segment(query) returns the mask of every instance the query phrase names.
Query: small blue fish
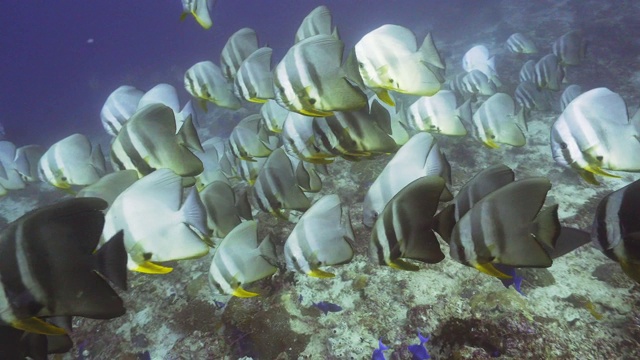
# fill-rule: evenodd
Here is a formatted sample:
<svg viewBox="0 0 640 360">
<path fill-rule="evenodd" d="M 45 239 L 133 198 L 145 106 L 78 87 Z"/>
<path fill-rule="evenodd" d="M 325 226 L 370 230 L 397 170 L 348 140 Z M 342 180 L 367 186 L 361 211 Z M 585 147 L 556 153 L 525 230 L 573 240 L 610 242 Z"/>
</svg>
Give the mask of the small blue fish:
<svg viewBox="0 0 640 360">
<path fill-rule="evenodd" d="M 223 302 L 219 302 L 221 301 L 214 300 L 214 302 L 216 309 L 220 309 L 224 308 L 226 304 Z"/>
<path fill-rule="evenodd" d="M 298 303 L 301 304 L 303 300 L 303 296 L 301 293 L 298 298 Z"/>
<path fill-rule="evenodd" d="M 372 355 L 371 360 L 386 360 L 386 359 L 383 353 L 384 351 L 389 349 L 387 346 L 383 344 L 382 339 L 381 337 L 379 340 L 379 346 L 378 348 L 374 350 Z"/>
<path fill-rule="evenodd" d="M 342 311 L 342 309 L 339 305 L 325 301 L 323 301 L 316 303 L 314 301 L 313 306 L 314 306 L 319 309 L 325 314 L 323 315 L 327 315 L 328 312 L 337 312 Z"/>
<path fill-rule="evenodd" d="M 507 288 L 510 286 L 513 286 L 515 290 L 524 296 L 524 294 L 521 289 L 521 285 L 524 278 L 518 274 L 515 267 L 499 264 L 493 264 L 497 269 L 507 275 L 513 277 L 509 279 L 500 279 L 504 286 Z"/>
<path fill-rule="evenodd" d="M 409 345 L 408 350 L 413 354 L 412 359 L 415 360 L 423 360 L 430 359 L 430 356 L 424 344 L 428 341 L 430 337 L 424 338 L 418 330 L 417 334 L 419 338 L 420 342 L 419 344 Z"/>
</svg>

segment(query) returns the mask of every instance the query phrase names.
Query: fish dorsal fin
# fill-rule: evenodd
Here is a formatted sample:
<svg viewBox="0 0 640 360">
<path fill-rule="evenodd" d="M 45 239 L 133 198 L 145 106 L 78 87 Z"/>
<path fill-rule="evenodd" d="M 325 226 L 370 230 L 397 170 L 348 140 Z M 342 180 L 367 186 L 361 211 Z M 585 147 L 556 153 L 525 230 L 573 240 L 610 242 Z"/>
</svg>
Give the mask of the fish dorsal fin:
<svg viewBox="0 0 640 360">
<path fill-rule="evenodd" d="M 304 55 L 306 59 L 317 66 L 333 68 L 340 68 L 342 61 L 342 56 L 344 48 L 344 43 L 340 40 L 335 38 L 330 35 L 317 35 L 304 40 L 295 45 Z"/>
<path fill-rule="evenodd" d="M 320 217 L 326 219 L 335 223 L 339 224 L 341 220 L 341 205 L 340 198 L 334 194 L 324 196 L 314 203 L 301 217 L 301 221 L 307 218 L 314 217 Z"/>
<path fill-rule="evenodd" d="M 123 194 L 129 194 L 128 197 L 134 194 L 135 198 L 143 201 L 147 197 L 152 198 L 168 207 L 171 211 L 179 211 L 182 192 L 182 178 L 169 169 L 163 168 L 154 171 L 150 174 L 143 177 L 128 188 Z"/>
<path fill-rule="evenodd" d="M 216 255 L 225 256 L 225 252 L 229 251 L 232 248 L 242 252 L 249 252 L 256 249 L 258 245 L 257 240 L 257 221 L 252 220 L 241 223 L 237 226 L 225 237 L 216 250 Z"/>
<path fill-rule="evenodd" d="M 431 33 L 428 33 L 425 38 L 420 48 L 421 57 L 422 61 L 432 65 L 440 69 L 445 69 L 445 65 L 433 41 Z"/>
<path fill-rule="evenodd" d="M 316 35 L 327 35 L 331 34 L 331 30 L 332 16 L 327 6 L 321 5 L 312 10 L 303 20 L 297 30 L 295 37 L 295 42 L 297 43 Z"/>
<path fill-rule="evenodd" d="M 247 67 L 248 66 L 253 66 L 257 67 L 261 71 L 270 72 L 272 54 L 273 52 L 272 48 L 268 47 L 262 47 L 253 52 L 249 57 L 247 57 L 241 66 L 244 66 L 245 63 Z"/>
<path fill-rule="evenodd" d="M 559 229 L 559 223 L 557 219 L 557 212 L 548 211 L 540 213 L 542 218 L 535 218 L 543 204 L 547 193 L 551 186 L 549 179 L 542 177 L 533 177 L 510 183 L 491 193 L 477 203 L 472 210 L 466 216 L 474 216 L 474 208 L 483 209 L 492 208 L 499 220 L 500 224 L 520 224 L 520 226 L 500 226 L 505 232 L 503 236 L 495 240 L 502 242 L 499 246 L 499 253 L 495 254 L 497 262 L 505 265 L 516 266 L 530 266 L 547 267 L 551 265 L 551 258 L 544 249 L 542 242 L 552 244 L 555 239 L 551 239 L 554 227 L 557 223 Z"/>
<path fill-rule="evenodd" d="M 497 164 L 483 170 L 477 174 L 462 187 L 455 197 L 455 222 L 463 216 L 473 207 L 473 205 L 492 192 L 515 180 L 515 176 L 513 170 L 503 164 Z"/>
</svg>

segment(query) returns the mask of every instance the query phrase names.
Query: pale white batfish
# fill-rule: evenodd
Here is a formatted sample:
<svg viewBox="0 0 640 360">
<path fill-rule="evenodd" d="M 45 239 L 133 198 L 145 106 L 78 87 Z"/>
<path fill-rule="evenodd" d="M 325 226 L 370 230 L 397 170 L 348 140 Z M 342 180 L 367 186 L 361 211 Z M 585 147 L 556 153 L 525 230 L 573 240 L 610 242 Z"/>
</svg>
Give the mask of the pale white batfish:
<svg viewBox="0 0 640 360">
<path fill-rule="evenodd" d="M 571 168 L 576 171 L 589 183 L 599 184 L 594 175 L 618 177 L 605 171 L 609 170 L 630 171 L 635 172 L 640 171 L 640 157 L 633 155 L 640 153 L 640 145 L 638 128 L 640 123 L 640 111 L 630 121 L 625 103 L 621 96 L 606 88 L 597 88 L 579 95 L 568 105 L 552 126 L 551 133 L 551 145 L 552 155 L 555 161 L 562 166 Z"/>
</svg>

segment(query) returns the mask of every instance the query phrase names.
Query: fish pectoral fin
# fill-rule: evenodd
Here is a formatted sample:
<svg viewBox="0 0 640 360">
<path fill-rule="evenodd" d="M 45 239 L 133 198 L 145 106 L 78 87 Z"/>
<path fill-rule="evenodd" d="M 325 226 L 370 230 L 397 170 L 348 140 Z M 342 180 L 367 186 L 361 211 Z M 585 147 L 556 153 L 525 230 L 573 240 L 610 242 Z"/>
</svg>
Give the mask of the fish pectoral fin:
<svg viewBox="0 0 640 360">
<path fill-rule="evenodd" d="M 477 263 L 473 264 L 472 264 L 474 268 L 483 273 L 496 277 L 500 279 L 512 279 L 512 276 L 505 274 L 496 268 L 493 264 L 489 263 L 482 264 Z"/>
<path fill-rule="evenodd" d="M 236 287 L 231 295 L 242 298 L 247 298 L 254 297 L 260 295 L 257 293 L 248 291 L 244 289 L 240 286 Z"/>
<path fill-rule="evenodd" d="M 188 12 L 183 12 L 180 16 L 180 21 L 184 21 L 190 13 Z"/>
<path fill-rule="evenodd" d="M 335 277 L 335 274 L 321 270 L 322 269 L 315 269 L 310 271 L 306 274 L 312 277 L 319 278 L 331 278 Z"/>
<path fill-rule="evenodd" d="M 39 318 L 35 317 L 13 321 L 9 324 L 14 328 L 38 334 L 49 335 L 63 335 L 67 334 L 66 330 L 64 329 L 49 323 Z"/>
<path fill-rule="evenodd" d="M 388 265 L 392 268 L 399 270 L 412 271 L 418 271 L 420 268 L 416 265 L 412 264 L 401 259 L 395 259 L 390 261 L 389 261 Z"/>
<path fill-rule="evenodd" d="M 145 261 L 132 270 L 137 272 L 149 274 L 166 274 L 172 271 L 173 269 L 174 268 L 162 266 L 151 262 L 149 261 Z"/>
</svg>

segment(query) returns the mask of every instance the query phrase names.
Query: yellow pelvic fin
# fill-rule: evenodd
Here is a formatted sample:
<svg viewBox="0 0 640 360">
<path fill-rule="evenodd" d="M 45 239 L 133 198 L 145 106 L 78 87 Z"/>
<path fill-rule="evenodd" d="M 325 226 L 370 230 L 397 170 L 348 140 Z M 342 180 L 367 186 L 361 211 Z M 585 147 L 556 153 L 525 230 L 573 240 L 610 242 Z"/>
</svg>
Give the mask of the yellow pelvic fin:
<svg viewBox="0 0 640 360">
<path fill-rule="evenodd" d="M 10 325 L 15 328 L 18 329 L 33 333 L 47 335 L 63 335 L 67 333 L 65 329 L 59 327 L 49 323 L 39 318 L 35 317 L 31 317 L 26 319 L 18 320 L 11 322 Z"/>
<path fill-rule="evenodd" d="M 312 277 L 321 278 L 331 278 L 335 277 L 335 274 L 323 271 L 324 270 L 319 269 L 315 269 L 310 271 L 306 274 Z"/>
<path fill-rule="evenodd" d="M 255 98 L 248 98 L 250 99 L 246 99 L 250 102 L 256 103 L 263 104 L 267 102 L 267 99 Z"/>
<path fill-rule="evenodd" d="M 588 165 L 583 169 L 585 170 L 594 174 L 595 174 L 608 177 L 616 178 L 620 178 L 622 177 L 612 174 L 608 173 L 601 169 L 600 167 L 592 165 Z"/>
<path fill-rule="evenodd" d="M 390 260 L 387 264 L 391 267 L 398 270 L 413 271 L 418 271 L 420 268 L 416 265 L 412 264 L 401 259 L 396 259 L 394 260 Z"/>
<path fill-rule="evenodd" d="M 69 187 L 59 188 L 59 189 L 68 194 L 75 197 L 77 194 L 76 190 L 75 192 L 69 185 Z"/>
<path fill-rule="evenodd" d="M 586 171 L 582 169 L 578 169 L 578 172 L 581 177 L 588 183 L 594 185 L 600 185 L 600 182 L 597 181 L 593 173 Z"/>
<path fill-rule="evenodd" d="M 254 297 L 260 295 L 257 293 L 248 291 L 244 289 L 240 286 L 239 286 L 233 291 L 232 295 L 238 297 L 243 298 L 247 298 Z"/>
<path fill-rule="evenodd" d="M 134 271 L 149 274 L 166 274 L 172 271 L 173 269 L 174 268 L 162 266 L 157 264 L 155 264 L 149 261 L 146 261 L 137 265 L 139 266 L 132 270 Z"/>
<path fill-rule="evenodd" d="M 184 21 L 189 14 L 188 12 L 183 12 L 180 16 L 180 21 Z"/>
<path fill-rule="evenodd" d="M 496 268 L 491 263 L 487 263 L 483 264 L 475 263 L 476 264 L 472 264 L 474 268 L 483 273 L 496 277 L 500 279 L 512 279 L 512 276 L 507 275 L 500 271 Z"/>
<path fill-rule="evenodd" d="M 500 147 L 495 141 L 488 139 L 484 141 L 483 140 L 483 144 L 488 147 L 494 149 L 496 149 Z"/>
<path fill-rule="evenodd" d="M 208 112 L 207 103 L 208 101 L 205 99 L 199 99 L 198 103 L 204 112 L 206 113 Z"/>
<path fill-rule="evenodd" d="M 385 103 L 391 106 L 395 106 L 395 102 L 394 101 L 390 96 L 388 91 L 383 89 L 379 89 L 381 90 L 376 91 L 376 94 L 379 99 Z"/>
<path fill-rule="evenodd" d="M 300 109 L 299 112 L 300 113 L 307 116 L 316 117 L 323 117 L 332 116 L 334 112 L 323 112 L 318 110 L 312 109 Z"/>
</svg>

